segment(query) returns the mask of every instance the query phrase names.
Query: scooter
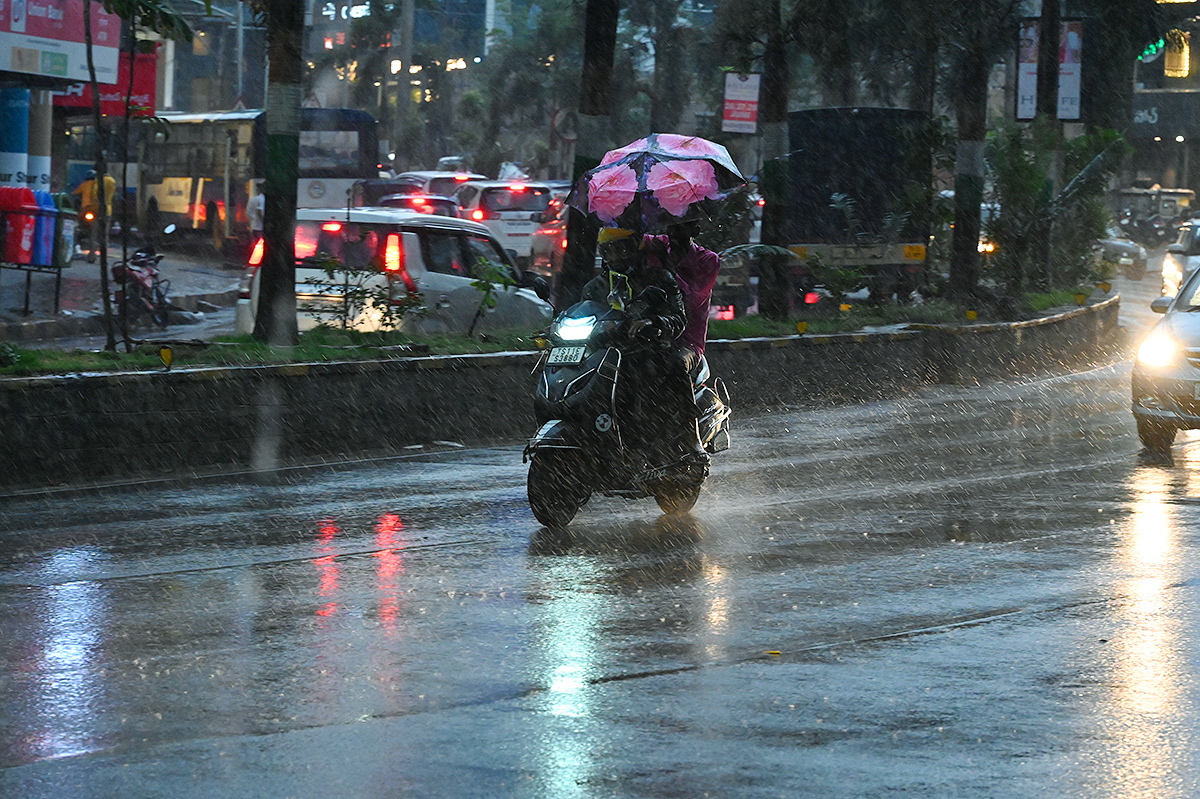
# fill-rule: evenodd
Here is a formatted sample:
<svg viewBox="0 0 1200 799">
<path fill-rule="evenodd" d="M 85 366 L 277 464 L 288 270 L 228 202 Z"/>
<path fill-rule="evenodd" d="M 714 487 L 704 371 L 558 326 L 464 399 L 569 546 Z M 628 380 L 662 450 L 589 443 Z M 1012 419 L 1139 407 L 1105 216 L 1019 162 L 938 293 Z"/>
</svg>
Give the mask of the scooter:
<svg viewBox="0 0 1200 799">
<path fill-rule="evenodd" d="M 121 318 L 131 325 L 136 325 L 144 315 L 160 328 L 167 327 L 171 307 L 167 294 L 170 288 L 170 281 L 160 277 L 159 264 L 164 256 L 155 252 L 152 246 L 147 245 L 135 251 L 127 261 L 118 262 L 111 267 L 111 274 L 117 285 L 113 298 Z"/>
<path fill-rule="evenodd" d="M 709 468 L 678 446 L 677 428 L 665 424 L 649 430 L 639 409 L 640 399 L 631 365 L 639 347 L 653 346 L 629 334 L 632 320 L 619 301 L 607 303 L 587 300 L 573 305 L 555 318 L 545 337 L 548 347 L 540 364 L 541 369 L 533 404 L 540 427 L 524 449 L 525 460 L 530 462 L 527 486 L 529 504 L 537 520 L 551 529 L 566 527 L 593 493 L 635 499 L 653 496 L 662 511 L 669 514 L 687 512 L 695 505 Z M 728 421 L 731 413 L 728 392 L 719 377 L 709 386 L 709 365 L 703 358 L 692 376 L 699 436 L 708 454 L 730 448 Z"/>
</svg>

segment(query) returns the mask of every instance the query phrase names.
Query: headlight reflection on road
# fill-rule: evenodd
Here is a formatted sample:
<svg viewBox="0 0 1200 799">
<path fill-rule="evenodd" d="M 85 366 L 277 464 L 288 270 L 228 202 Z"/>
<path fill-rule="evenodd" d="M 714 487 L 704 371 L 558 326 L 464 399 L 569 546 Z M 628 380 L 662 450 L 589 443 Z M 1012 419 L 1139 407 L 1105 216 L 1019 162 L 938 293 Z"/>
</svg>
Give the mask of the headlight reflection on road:
<svg viewBox="0 0 1200 799">
<path fill-rule="evenodd" d="M 1172 739 L 1188 726 L 1179 715 L 1187 710 L 1179 705 L 1182 677 L 1188 673 L 1186 658 L 1181 657 L 1178 624 L 1170 605 L 1176 593 L 1169 587 L 1178 581 L 1177 556 L 1178 506 L 1171 502 L 1175 475 L 1168 471 L 1143 469 L 1135 472 L 1131 481 L 1133 512 L 1123 550 L 1123 567 L 1128 575 L 1117 591 L 1127 599 L 1116 621 L 1112 704 L 1107 710 L 1107 723 L 1114 737 L 1107 797 L 1179 796 L 1187 764 L 1178 762 L 1177 752 L 1188 749 Z"/>
</svg>

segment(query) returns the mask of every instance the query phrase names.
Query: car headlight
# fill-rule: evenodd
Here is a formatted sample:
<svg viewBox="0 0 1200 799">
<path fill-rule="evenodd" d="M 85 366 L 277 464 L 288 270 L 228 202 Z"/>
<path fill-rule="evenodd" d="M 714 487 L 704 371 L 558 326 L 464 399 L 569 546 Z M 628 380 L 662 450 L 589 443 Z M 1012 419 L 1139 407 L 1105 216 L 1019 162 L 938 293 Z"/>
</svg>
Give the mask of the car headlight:
<svg viewBox="0 0 1200 799">
<path fill-rule="evenodd" d="M 1146 366 L 1157 367 L 1164 367 L 1175 363 L 1181 351 L 1178 343 L 1173 337 L 1163 334 L 1155 334 L 1147 338 L 1139 347 L 1137 355 L 1138 361 Z"/>
<path fill-rule="evenodd" d="M 554 332 L 561 339 L 565 341 L 582 341 L 588 339 L 591 335 L 596 322 L 596 317 L 592 315 L 581 317 L 570 317 L 560 320 L 557 324 Z"/>
</svg>

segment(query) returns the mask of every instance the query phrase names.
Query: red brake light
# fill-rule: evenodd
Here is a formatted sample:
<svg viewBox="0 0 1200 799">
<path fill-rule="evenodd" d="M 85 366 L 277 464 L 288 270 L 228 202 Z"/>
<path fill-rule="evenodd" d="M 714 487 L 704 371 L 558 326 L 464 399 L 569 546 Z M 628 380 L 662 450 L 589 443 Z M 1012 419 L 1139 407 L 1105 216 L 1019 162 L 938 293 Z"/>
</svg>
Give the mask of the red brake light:
<svg viewBox="0 0 1200 799">
<path fill-rule="evenodd" d="M 342 224 L 339 222 L 326 222 L 321 225 L 321 229 L 326 232 L 335 233 L 342 231 Z"/>
<path fill-rule="evenodd" d="M 757 200 L 757 205 L 761 207 L 766 205 L 765 204 L 765 199 L 761 198 Z"/>
<path fill-rule="evenodd" d="M 404 255 L 400 233 L 389 233 L 385 241 L 384 262 L 385 271 L 389 273 L 398 273 L 402 279 L 408 292 L 415 294 L 417 290 L 416 284 L 411 278 L 404 267 Z"/>
<path fill-rule="evenodd" d="M 516 192 L 524 192 L 528 188 L 523 184 L 515 183 L 508 186 L 509 190 Z"/>
<path fill-rule="evenodd" d="M 471 212 L 471 218 L 476 221 L 483 221 L 486 217 L 486 213 L 481 209 L 477 209 Z"/>
<path fill-rule="evenodd" d="M 568 244 L 566 238 L 563 238 L 560 243 L 560 247 L 565 250 L 567 248 Z"/>
<path fill-rule="evenodd" d="M 815 304 L 819 302 L 820 298 L 820 294 L 816 292 L 807 292 L 804 296 L 804 304 Z"/>
<path fill-rule="evenodd" d="M 459 174 L 461 175 L 455 175 L 454 180 L 457 182 L 466 182 L 470 178 L 466 175 Z"/>
<path fill-rule="evenodd" d="M 248 263 L 251 266 L 259 266 L 262 262 L 264 254 L 265 244 L 264 238 L 259 237 L 256 241 L 251 252 Z"/>
<path fill-rule="evenodd" d="M 415 206 L 424 206 L 428 204 L 428 200 L 424 198 L 420 197 L 415 197 L 410 200 L 411 204 Z"/>
<path fill-rule="evenodd" d="M 391 233 L 387 237 L 385 247 L 384 263 L 386 271 L 400 271 L 402 266 L 402 252 L 399 234 Z"/>
</svg>

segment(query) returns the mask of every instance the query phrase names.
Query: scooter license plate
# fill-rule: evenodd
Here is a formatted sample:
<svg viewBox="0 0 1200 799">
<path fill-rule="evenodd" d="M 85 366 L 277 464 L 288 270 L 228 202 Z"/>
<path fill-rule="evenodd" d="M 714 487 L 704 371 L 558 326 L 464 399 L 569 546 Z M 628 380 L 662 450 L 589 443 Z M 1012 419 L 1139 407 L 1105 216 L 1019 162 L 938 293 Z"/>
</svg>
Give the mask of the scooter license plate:
<svg viewBox="0 0 1200 799">
<path fill-rule="evenodd" d="M 551 352 L 547 362 L 550 365 L 573 365 L 578 364 L 582 361 L 586 347 L 580 346 L 572 346 L 570 347 L 556 347 Z"/>
</svg>

